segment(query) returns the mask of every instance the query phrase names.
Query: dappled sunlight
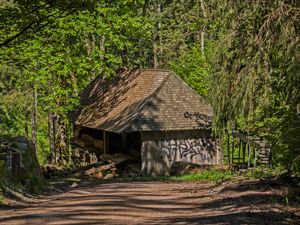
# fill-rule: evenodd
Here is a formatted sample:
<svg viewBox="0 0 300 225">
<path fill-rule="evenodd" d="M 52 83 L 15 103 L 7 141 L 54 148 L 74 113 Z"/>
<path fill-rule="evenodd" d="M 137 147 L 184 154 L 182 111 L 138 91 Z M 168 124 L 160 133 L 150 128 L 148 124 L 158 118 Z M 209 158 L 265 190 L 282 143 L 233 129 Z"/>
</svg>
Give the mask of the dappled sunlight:
<svg viewBox="0 0 300 225">
<path fill-rule="evenodd" d="M 172 182 L 150 181 L 139 182 L 117 181 L 111 181 L 107 182 L 79 182 L 77 187 L 73 189 L 69 188 L 68 192 L 54 196 L 48 196 L 49 201 L 8 214 L 4 217 L 2 216 L 1 222 L 12 224 L 30 220 L 33 224 L 39 221 L 49 224 L 122 224 L 126 223 L 135 224 L 229 224 L 274 224 L 274 217 L 277 224 L 283 224 L 284 218 L 287 218 L 287 214 L 283 212 L 276 212 L 269 209 L 269 199 L 271 195 L 270 191 L 261 191 L 257 189 L 251 189 L 240 191 L 240 186 L 235 184 L 227 187 L 217 186 L 215 182 Z M 266 216 L 263 220 L 261 214 Z"/>
</svg>

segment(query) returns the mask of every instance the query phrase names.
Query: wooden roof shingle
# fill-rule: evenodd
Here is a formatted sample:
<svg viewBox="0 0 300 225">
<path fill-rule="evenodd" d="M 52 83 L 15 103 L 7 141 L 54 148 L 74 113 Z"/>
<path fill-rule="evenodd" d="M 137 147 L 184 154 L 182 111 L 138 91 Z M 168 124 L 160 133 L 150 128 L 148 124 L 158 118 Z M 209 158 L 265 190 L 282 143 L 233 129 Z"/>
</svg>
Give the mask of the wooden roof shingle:
<svg viewBox="0 0 300 225">
<path fill-rule="evenodd" d="M 143 70 L 135 69 L 118 69 L 115 74 L 108 78 L 102 75 L 98 76 L 80 95 L 80 106 L 69 112 L 68 117 L 72 124 L 119 133 L 125 132 L 142 131 L 165 130 L 177 130 L 200 129 L 209 128 L 212 124 L 213 110 L 211 106 L 204 103 L 203 99 L 173 72 L 170 70 L 161 70 L 147 69 Z"/>
</svg>

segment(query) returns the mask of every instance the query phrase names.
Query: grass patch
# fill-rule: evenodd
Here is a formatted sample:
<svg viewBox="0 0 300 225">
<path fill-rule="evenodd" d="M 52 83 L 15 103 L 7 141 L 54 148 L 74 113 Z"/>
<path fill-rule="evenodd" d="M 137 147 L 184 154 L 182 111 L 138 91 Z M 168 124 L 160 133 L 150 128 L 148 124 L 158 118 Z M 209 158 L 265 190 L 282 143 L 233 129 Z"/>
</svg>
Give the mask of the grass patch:
<svg viewBox="0 0 300 225">
<path fill-rule="evenodd" d="M 244 177 L 254 180 L 261 178 L 271 178 L 275 177 L 285 171 L 285 169 L 284 168 L 280 166 L 271 168 L 268 166 L 260 166 L 262 167 L 258 167 L 254 169 L 253 169 L 246 174 L 244 174 Z"/>
<path fill-rule="evenodd" d="M 196 181 L 221 181 L 229 178 L 234 177 L 238 175 L 238 172 L 234 172 L 230 171 L 221 172 L 214 168 L 213 169 L 199 173 L 192 174 L 179 176 L 180 177 L 172 177 L 173 180 L 179 180 Z"/>
<path fill-rule="evenodd" d="M 156 181 L 158 180 L 169 181 L 167 180 L 176 181 L 220 181 L 237 176 L 239 172 L 235 172 L 229 171 L 221 172 L 214 168 L 213 169 L 199 173 L 190 174 L 186 175 L 178 176 L 162 176 L 142 177 L 137 177 L 128 179 L 128 180 L 137 181 Z"/>
</svg>

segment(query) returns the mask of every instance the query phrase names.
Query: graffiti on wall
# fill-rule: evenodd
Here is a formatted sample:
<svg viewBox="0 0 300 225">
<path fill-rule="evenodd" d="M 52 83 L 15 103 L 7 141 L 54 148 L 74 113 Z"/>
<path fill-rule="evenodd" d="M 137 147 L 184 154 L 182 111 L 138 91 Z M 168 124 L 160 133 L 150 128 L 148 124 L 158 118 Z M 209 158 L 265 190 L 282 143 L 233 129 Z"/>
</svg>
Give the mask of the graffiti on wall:
<svg viewBox="0 0 300 225">
<path fill-rule="evenodd" d="M 188 112 L 184 112 L 183 114 L 186 119 L 195 119 L 196 122 L 199 126 L 204 127 L 210 127 L 212 124 L 212 117 L 202 114 L 198 113 L 199 112 L 192 113 Z"/>
<path fill-rule="evenodd" d="M 163 155 L 166 155 L 169 161 L 172 162 L 193 162 L 193 158 L 196 156 L 199 156 L 201 161 L 200 163 L 207 163 L 211 162 L 211 158 L 207 155 L 206 154 L 207 150 L 211 147 L 211 144 L 206 141 L 205 139 L 192 136 L 189 136 L 183 139 L 168 140 L 164 140 L 156 141 L 156 144 L 159 149 L 158 153 L 160 158 L 163 158 Z"/>
</svg>

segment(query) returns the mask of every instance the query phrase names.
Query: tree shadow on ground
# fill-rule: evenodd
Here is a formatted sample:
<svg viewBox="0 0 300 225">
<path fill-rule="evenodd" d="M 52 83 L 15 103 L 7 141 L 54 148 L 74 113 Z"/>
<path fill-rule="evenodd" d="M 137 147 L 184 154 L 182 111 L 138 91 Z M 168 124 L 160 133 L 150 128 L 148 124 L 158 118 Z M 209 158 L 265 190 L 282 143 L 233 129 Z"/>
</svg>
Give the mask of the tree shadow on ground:
<svg viewBox="0 0 300 225">
<path fill-rule="evenodd" d="M 179 183 L 153 182 L 154 181 L 144 182 L 113 181 L 104 183 L 96 182 L 79 182 L 77 187 L 69 190 L 69 192 L 58 196 L 48 202 L 32 207 L 26 209 L 27 215 L 23 214 L 11 215 L 0 220 L 1 223 L 8 224 L 13 222 L 21 224 L 25 221 L 28 224 L 36 224 L 40 223 L 45 224 L 51 223 L 64 224 L 145 224 L 286 224 L 285 219 L 288 218 L 288 213 L 272 210 L 269 203 L 270 196 L 270 192 L 249 189 L 240 191 L 237 185 L 217 193 L 212 194 L 207 191 L 212 189 L 212 184 Z"/>
</svg>

